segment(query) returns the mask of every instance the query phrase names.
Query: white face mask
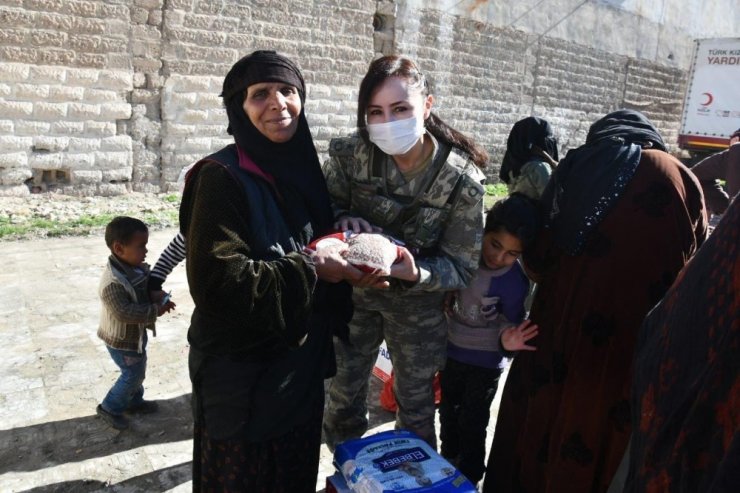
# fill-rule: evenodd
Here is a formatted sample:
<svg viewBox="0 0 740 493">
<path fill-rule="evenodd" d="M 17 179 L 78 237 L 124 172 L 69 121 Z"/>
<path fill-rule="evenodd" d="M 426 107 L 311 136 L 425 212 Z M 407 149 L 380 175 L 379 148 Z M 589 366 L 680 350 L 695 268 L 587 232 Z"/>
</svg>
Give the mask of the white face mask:
<svg viewBox="0 0 740 493">
<path fill-rule="evenodd" d="M 410 118 L 383 123 L 375 124 L 369 124 L 366 126 L 369 136 L 369 140 L 379 147 L 383 152 L 389 155 L 399 155 L 404 154 L 412 148 L 425 132 L 423 119 L 416 115 Z"/>
</svg>

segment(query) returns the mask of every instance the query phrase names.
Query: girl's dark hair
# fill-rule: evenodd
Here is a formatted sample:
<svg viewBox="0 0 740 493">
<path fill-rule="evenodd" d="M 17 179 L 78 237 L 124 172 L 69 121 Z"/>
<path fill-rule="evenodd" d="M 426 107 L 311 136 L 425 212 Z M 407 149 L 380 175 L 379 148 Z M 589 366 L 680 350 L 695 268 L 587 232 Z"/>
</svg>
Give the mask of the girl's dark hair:
<svg viewBox="0 0 740 493">
<path fill-rule="evenodd" d="M 521 193 L 514 193 L 497 203 L 487 212 L 484 229 L 484 233 L 495 232 L 503 229 L 520 240 L 525 251 L 532 246 L 540 228 L 540 216 L 538 203 Z"/>
<path fill-rule="evenodd" d="M 424 97 L 430 94 L 430 85 L 425 76 L 411 59 L 403 56 L 392 55 L 379 58 L 371 63 L 360 85 L 359 91 L 357 113 L 357 127 L 361 136 L 366 143 L 370 143 L 366 127 L 366 111 L 373 93 L 378 86 L 390 77 L 401 77 L 408 80 L 410 87 L 419 87 Z M 484 168 L 488 160 L 488 153 L 470 138 L 450 127 L 435 114 L 431 112 L 425 123 L 427 130 L 440 141 L 465 152 L 479 168 Z"/>
<path fill-rule="evenodd" d="M 106 227 L 105 232 L 105 237 L 106 245 L 112 249 L 113 243 L 118 242 L 125 245 L 132 240 L 135 233 L 140 232 L 148 233 L 148 229 L 145 223 L 138 219 L 126 216 L 118 216 L 111 220 Z"/>
</svg>

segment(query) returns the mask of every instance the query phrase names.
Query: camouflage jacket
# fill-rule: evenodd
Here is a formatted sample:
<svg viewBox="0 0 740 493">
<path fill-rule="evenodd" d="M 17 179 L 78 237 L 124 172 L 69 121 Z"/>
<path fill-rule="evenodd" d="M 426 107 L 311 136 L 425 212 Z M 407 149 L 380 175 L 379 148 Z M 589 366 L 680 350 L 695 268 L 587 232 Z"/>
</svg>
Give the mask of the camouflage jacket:
<svg viewBox="0 0 740 493">
<path fill-rule="evenodd" d="M 456 151 L 435 143 L 435 156 L 427 170 L 407 182 L 390 158 L 375 147 L 366 145 L 359 137 L 332 139 L 330 146 L 330 157 L 323 166 L 336 218 L 346 215 L 361 217 L 382 228 L 384 232 L 403 241 L 415 255 L 415 259 L 420 271 L 420 280 L 415 285 L 403 284 L 407 289 L 427 291 L 455 290 L 466 286 L 478 266 L 483 228 L 483 174 L 474 163 Z"/>
</svg>

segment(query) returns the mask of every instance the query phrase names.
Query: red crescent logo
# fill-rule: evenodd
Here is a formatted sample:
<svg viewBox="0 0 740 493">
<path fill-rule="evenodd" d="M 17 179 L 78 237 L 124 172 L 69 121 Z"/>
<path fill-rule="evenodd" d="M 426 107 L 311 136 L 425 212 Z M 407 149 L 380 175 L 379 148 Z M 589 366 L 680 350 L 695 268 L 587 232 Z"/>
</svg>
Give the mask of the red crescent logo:
<svg viewBox="0 0 740 493">
<path fill-rule="evenodd" d="M 714 98 L 713 97 L 711 93 L 705 92 L 706 93 L 702 93 L 702 95 L 706 96 L 707 99 L 706 102 L 700 103 L 702 106 L 707 106 L 711 104 L 712 103 Z"/>
</svg>

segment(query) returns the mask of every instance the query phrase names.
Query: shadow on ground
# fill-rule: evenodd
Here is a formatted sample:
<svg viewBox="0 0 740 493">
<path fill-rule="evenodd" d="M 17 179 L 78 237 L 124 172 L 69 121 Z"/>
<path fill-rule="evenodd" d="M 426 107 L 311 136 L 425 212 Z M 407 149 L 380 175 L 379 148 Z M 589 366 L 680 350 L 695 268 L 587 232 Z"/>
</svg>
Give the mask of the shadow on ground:
<svg viewBox="0 0 740 493">
<path fill-rule="evenodd" d="M 188 440 L 192 438 L 191 395 L 187 394 L 175 398 L 157 401 L 161 409 L 156 414 L 132 417 L 130 429 L 119 432 L 113 429 L 95 415 L 44 423 L 0 431 L 0 475 L 11 472 L 33 472 L 68 463 L 75 463 L 123 452 L 145 446 Z M 108 492 L 128 493 L 135 492 L 164 492 L 191 480 L 192 462 L 183 463 L 152 471 L 112 484 L 100 480 L 100 475 L 95 479 L 78 479 L 37 486 L 23 491 L 27 493 Z M 369 383 L 369 429 L 392 426 L 395 415 L 380 408 L 378 397 L 383 383 L 371 376 Z M 319 481 L 323 483 L 323 477 L 331 472 L 324 469 L 331 464 L 331 455 L 321 459 L 327 463 L 319 473 Z"/>
<path fill-rule="evenodd" d="M 147 445 L 180 441 L 192 438 L 192 422 L 189 393 L 175 398 L 157 401 L 160 407 L 159 412 L 149 415 L 132 417 L 130 428 L 120 432 L 113 429 L 95 415 L 16 428 L 0 431 L 0 474 L 12 471 L 35 471 L 66 463 L 77 462 L 98 457 L 102 457 Z M 168 469 L 163 469 L 131 480 L 159 474 Z M 51 489 L 47 491 L 73 491 L 70 489 Z"/>
<path fill-rule="evenodd" d="M 153 471 L 149 473 L 134 477 L 112 485 L 96 480 L 76 480 L 41 486 L 24 491 L 24 493 L 65 493 L 70 492 L 89 493 L 101 491 L 110 492 L 155 492 L 159 493 L 170 490 L 175 486 L 185 483 L 191 479 L 191 461 L 181 464 Z"/>
</svg>

